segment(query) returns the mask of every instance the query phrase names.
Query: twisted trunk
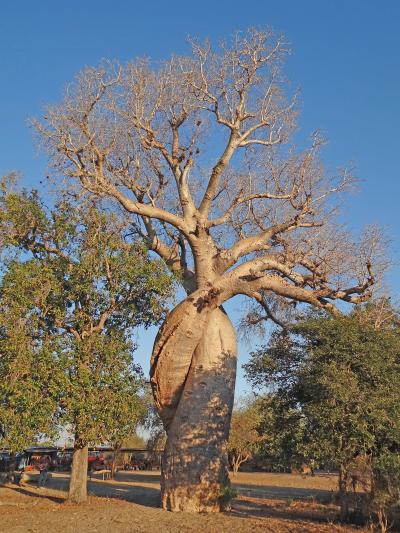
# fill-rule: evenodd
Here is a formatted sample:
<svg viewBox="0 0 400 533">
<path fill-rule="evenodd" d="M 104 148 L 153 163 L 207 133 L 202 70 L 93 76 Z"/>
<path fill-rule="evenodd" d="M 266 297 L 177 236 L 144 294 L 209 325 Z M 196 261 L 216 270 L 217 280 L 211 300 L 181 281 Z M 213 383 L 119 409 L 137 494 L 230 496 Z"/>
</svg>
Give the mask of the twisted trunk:
<svg viewBox="0 0 400 533">
<path fill-rule="evenodd" d="M 71 476 L 70 480 L 68 500 L 73 503 L 79 504 L 87 501 L 87 483 L 88 461 L 88 448 L 87 444 L 83 444 L 78 441 L 75 442 L 73 453 Z"/>
<path fill-rule="evenodd" d="M 174 310 L 163 327 L 155 344 L 151 374 L 154 396 L 167 433 L 167 440 L 162 463 L 161 491 L 163 508 L 170 511 L 219 512 L 223 505 L 225 488 L 229 486 L 227 444 L 233 403 L 236 372 L 236 336 L 233 326 L 223 309 L 212 305 L 210 297 L 203 296 L 197 299 L 189 298 Z"/>
</svg>

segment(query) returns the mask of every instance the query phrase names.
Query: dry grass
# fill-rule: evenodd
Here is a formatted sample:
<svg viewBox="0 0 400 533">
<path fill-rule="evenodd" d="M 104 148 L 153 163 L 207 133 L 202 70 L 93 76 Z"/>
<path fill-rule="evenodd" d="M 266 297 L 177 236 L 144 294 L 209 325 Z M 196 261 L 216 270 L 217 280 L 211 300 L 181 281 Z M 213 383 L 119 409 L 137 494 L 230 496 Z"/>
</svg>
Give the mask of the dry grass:
<svg viewBox="0 0 400 533">
<path fill-rule="evenodd" d="M 0 488 L 0 499 L 1 531 L 12 533 L 32 532 L 36 533 L 125 532 L 177 532 L 234 533 L 238 531 L 245 533 L 255 531 L 277 533 L 296 532 L 347 533 L 362 530 L 334 523 L 337 512 L 336 506 L 328 501 L 331 497 L 335 482 L 333 477 L 304 478 L 300 476 L 273 474 L 239 474 L 234 482 L 241 493 L 253 489 L 252 495 L 242 495 L 234 501 L 233 512 L 216 515 L 196 515 L 167 513 L 157 507 L 159 499 L 158 474 L 154 472 L 123 473 L 114 481 L 95 480 L 89 483 L 90 499 L 84 506 L 75 506 L 65 502 L 68 479 L 65 474 L 55 474 L 46 490 L 37 490 L 33 483 L 23 487 L 11 486 Z"/>
</svg>

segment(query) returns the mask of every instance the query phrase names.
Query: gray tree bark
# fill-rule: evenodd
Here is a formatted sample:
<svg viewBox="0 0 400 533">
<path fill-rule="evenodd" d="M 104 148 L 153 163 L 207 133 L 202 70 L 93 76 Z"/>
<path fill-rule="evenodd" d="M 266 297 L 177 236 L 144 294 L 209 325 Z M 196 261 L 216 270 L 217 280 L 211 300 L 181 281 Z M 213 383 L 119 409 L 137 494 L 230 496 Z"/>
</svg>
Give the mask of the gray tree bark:
<svg viewBox="0 0 400 533">
<path fill-rule="evenodd" d="M 79 444 L 75 444 L 73 454 L 72 466 L 68 499 L 70 502 L 79 504 L 87 501 L 87 483 L 88 461 L 88 445 L 83 446 Z"/>
<path fill-rule="evenodd" d="M 197 321 L 187 312 L 188 320 L 181 323 L 181 328 L 187 327 L 190 321 L 190 331 L 197 330 L 193 337 L 197 338 L 200 329 L 200 339 L 194 349 L 183 386 L 179 392 L 179 401 L 172 400 L 169 405 L 165 405 L 160 414 L 167 413 L 164 422 L 167 432 L 167 440 L 162 463 L 162 478 L 161 482 L 162 508 L 172 511 L 201 512 L 220 512 L 224 488 L 229 486 L 227 445 L 233 404 L 236 373 L 236 335 L 231 322 L 222 308 L 216 308 L 209 313 L 208 319 L 202 328 L 202 318 L 199 316 Z M 176 345 L 175 359 L 179 362 L 179 345 Z M 161 380 L 163 371 L 157 377 Z"/>
</svg>

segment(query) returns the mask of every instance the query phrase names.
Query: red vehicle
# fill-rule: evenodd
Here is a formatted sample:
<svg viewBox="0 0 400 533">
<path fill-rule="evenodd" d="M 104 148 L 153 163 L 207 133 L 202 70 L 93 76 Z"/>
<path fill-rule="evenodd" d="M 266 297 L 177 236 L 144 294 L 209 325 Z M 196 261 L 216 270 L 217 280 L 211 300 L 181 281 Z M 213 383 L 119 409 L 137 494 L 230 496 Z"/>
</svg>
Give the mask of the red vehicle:
<svg viewBox="0 0 400 533">
<path fill-rule="evenodd" d="M 102 452 L 96 451 L 89 451 L 88 458 L 88 469 L 91 470 L 96 470 L 104 468 L 104 455 Z"/>
</svg>

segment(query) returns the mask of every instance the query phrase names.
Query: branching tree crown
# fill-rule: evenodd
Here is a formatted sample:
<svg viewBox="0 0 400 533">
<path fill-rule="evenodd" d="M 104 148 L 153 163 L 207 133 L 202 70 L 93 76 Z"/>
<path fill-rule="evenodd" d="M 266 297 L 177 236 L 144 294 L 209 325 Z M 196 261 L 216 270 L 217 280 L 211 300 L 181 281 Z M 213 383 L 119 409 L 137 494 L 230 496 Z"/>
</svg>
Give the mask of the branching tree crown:
<svg viewBox="0 0 400 533">
<path fill-rule="evenodd" d="M 231 425 L 230 434 L 228 444 L 228 451 L 234 474 L 236 474 L 242 464 L 250 459 L 256 450 L 260 440 L 259 433 L 256 431 L 260 421 L 259 408 L 257 401 L 249 398 L 233 411 Z"/>
<path fill-rule="evenodd" d="M 250 31 L 236 35 L 231 43 L 222 43 L 216 51 L 209 43 L 192 42 L 192 55 L 175 57 L 156 66 L 146 60 L 138 60 L 122 65 L 110 62 L 82 71 L 66 92 L 63 103 L 48 108 L 44 119 L 35 123 L 41 139 L 48 151 L 52 165 L 65 176 L 75 179 L 88 192 L 116 199 L 125 209 L 138 217 L 138 227 L 151 248 L 166 260 L 172 270 L 179 273 L 188 292 L 212 285 L 219 291 L 218 304 L 236 294 L 245 294 L 255 299 L 271 318 L 268 297 L 273 294 L 290 301 L 300 301 L 331 309 L 333 299 L 357 302 L 368 296 L 379 270 L 371 270 L 381 240 L 375 231 L 369 231 L 357 246 L 334 220 L 336 202 L 333 198 L 349 185 L 352 179 L 347 170 L 332 178 L 326 176 L 319 155 L 322 140 L 316 134 L 309 148 L 298 153 L 288 142 L 296 124 L 296 98 L 287 98 L 281 64 L 287 52 L 286 42 L 271 31 Z"/>
</svg>

